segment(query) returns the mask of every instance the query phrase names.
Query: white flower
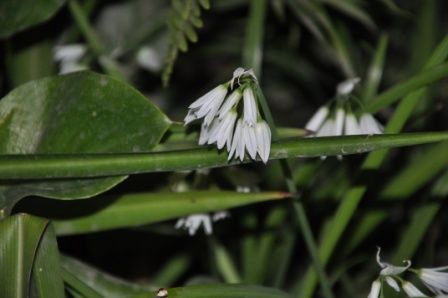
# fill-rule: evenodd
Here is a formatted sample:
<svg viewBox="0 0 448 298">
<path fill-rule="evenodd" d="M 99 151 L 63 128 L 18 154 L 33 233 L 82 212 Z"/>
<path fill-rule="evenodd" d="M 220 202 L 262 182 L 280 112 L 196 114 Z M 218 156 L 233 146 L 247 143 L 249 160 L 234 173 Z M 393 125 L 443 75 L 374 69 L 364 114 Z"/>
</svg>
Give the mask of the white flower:
<svg viewBox="0 0 448 298">
<path fill-rule="evenodd" d="M 241 162 L 243 160 L 244 156 L 245 147 L 244 143 L 244 139 L 242 135 L 242 127 L 244 122 L 240 119 L 238 119 L 232 142 L 231 149 L 228 156 L 228 160 L 232 159 L 233 155 L 235 155 L 235 158 L 240 158 Z M 242 154 L 242 156 L 240 156 L 240 151 Z"/>
<path fill-rule="evenodd" d="M 411 298 L 418 297 L 429 297 L 423 293 L 410 282 L 406 281 L 403 281 L 402 286 L 403 291 L 405 292 L 407 296 Z"/>
<path fill-rule="evenodd" d="M 244 89 L 243 93 L 244 105 L 244 109 L 243 114 L 244 120 L 249 126 L 253 126 L 256 123 L 257 119 L 258 110 L 255 98 L 253 91 L 250 87 L 248 87 Z"/>
<path fill-rule="evenodd" d="M 356 78 L 351 78 L 346 80 L 342 82 L 337 85 L 337 94 L 338 96 L 342 96 L 349 95 L 353 90 L 357 83 L 358 84 L 360 82 L 360 78 L 358 77 L 354 77 Z"/>
<path fill-rule="evenodd" d="M 353 113 L 348 113 L 346 116 L 345 120 L 344 133 L 346 135 L 358 135 L 362 134 L 361 129 L 356 119 L 355 115 L 351 114 Z"/>
<path fill-rule="evenodd" d="M 383 127 L 371 114 L 365 113 L 361 115 L 360 120 L 360 124 L 361 132 L 364 134 L 382 134 L 383 132 Z"/>
<path fill-rule="evenodd" d="M 219 111 L 219 118 L 221 119 L 226 116 L 226 115 L 233 107 L 237 105 L 242 96 L 241 90 L 237 89 L 229 95 Z"/>
<path fill-rule="evenodd" d="M 181 218 L 176 222 L 175 227 L 177 229 L 182 228 L 187 229 L 190 236 L 194 236 L 202 224 L 205 234 L 211 235 L 213 231 L 212 222 L 216 222 L 226 218 L 230 216 L 227 211 L 221 211 L 216 213 L 212 216 L 205 214 L 195 214 L 185 217 Z"/>
<path fill-rule="evenodd" d="M 380 294 L 381 288 L 381 282 L 379 280 L 375 280 L 372 284 L 371 289 L 367 298 L 378 298 Z"/>
<path fill-rule="evenodd" d="M 447 267 L 429 268 L 424 268 L 418 271 L 419 277 L 428 288 L 433 292 L 438 295 L 448 294 L 448 272 L 441 272 L 448 270 L 448 265 Z"/>
<path fill-rule="evenodd" d="M 80 61 L 85 54 L 87 50 L 86 46 L 82 44 L 69 44 L 67 45 L 63 45 L 55 46 L 53 51 L 54 59 L 55 61 L 60 62 L 60 69 L 59 73 L 62 74 L 73 72 L 86 69 L 86 66 L 80 63 Z"/>
<path fill-rule="evenodd" d="M 271 141 L 271 133 L 269 125 L 264 121 L 263 120 L 258 122 L 257 123 L 255 129 L 256 140 L 257 146 L 257 151 L 260 157 L 264 163 L 267 163 L 269 157 Z"/>
<path fill-rule="evenodd" d="M 242 136 L 244 140 L 245 148 L 246 146 L 247 151 L 252 159 L 256 159 L 257 149 L 257 140 L 254 126 L 251 126 L 246 123 L 243 123 L 242 130 Z"/>
<path fill-rule="evenodd" d="M 221 105 L 224 100 L 227 93 L 227 84 L 223 84 L 216 87 L 198 99 L 189 106 L 189 111 L 187 115 L 184 120 L 185 124 L 188 124 L 194 120 L 199 119 L 205 117 L 203 124 L 209 126 L 216 115 Z"/>
<path fill-rule="evenodd" d="M 314 133 L 318 131 L 319 127 L 320 128 L 327 117 L 330 111 L 328 107 L 326 105 L 321 107 L 320 107 L 307 123 L 305 126 L 305 129 Z"/>
<path fill-rule="evenodd" d="M 245 69 L 240 67 L 234 70 L 236 71 L 233 72 L 233 76 L 230 83 L 232 89 L 233 89 L 233 85 L 235 82 L 236 79 L 239 85 L 240 83 L 240 78 L 246 75 L 247 75 L 253 78 L 255 82 L 258 82 L 257 78 L 254 73 L 252 69 Z"/>
<path fill-rule="evenodd" d="M 333 135 L 338 136 L 343 134 L 344 121 L 345 115 L 345 110 L 341 108 L 338 108 L 336 111 L 335 125 Z"/>
<path fill-rule="evenodd" d="M 212 144 L 216 142 L 218 149 L 222 149 L 226 143 L 227 147 L 227 150 L 230 150 L 233 134 L 234 125 L 238 114 L 234 111 L 229 111 L 223 119 L 216 119 L 214 122 L 213 127 L 210 132 L 210 135 L 208 139 L 208 144 Z"/>
<path fill-rule="evenodd" d="M 400 292 L 400 288 L 398 284 L 393 277 L 389 276 L 386 276 L 385 279 L 386 283 L 391 287 L 397 292 Z"/>
<path fill-rule="evenodd" d="M 380 272 L 380 275 L 383 276 L 396 275 L 400 274 L 409 269 L 411 265 L 411 261 L 409 260 L 404 260 L 403 262 L 407 263 L 407 265 L 403 267 L 391 265 L 391 264 L 385 262 L 381 262 L 380 257 L 381 248 L 377 246 L 377 251 L 376 260 L 379 265 L 382 269 Z"/>
</svg>

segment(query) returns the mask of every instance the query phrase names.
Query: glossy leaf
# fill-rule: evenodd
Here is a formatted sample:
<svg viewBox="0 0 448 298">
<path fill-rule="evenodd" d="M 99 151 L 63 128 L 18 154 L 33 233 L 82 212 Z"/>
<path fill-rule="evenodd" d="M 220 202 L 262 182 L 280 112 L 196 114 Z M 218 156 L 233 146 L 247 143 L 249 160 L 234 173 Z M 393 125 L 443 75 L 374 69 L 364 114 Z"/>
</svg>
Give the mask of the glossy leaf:
<svg viewBox="0 0 448 298">
<path fill-rule="evenodd" d="M 8 37 L 19 31 L 23 30 L 27 28 L 45 21 L 52 17 L 65 2 L 65 0 L 2 0 L 0 3 L 0 38 Z"/>
<path fill-rule="evenodd" d="M 65 235 L 83 233 L 88 233 L 119 228 L 130 227 L 154 223 L 196 213 L 211 212 L 268 200 L 286 198 L 289 194 L 280 192 L 243 193 L 223 191 L 196 191 L 194 192 L 172 193 L 167 192 L 155 193 L 148 193 L 126 194 L 119 198 L 110 198 L 98 199 L 84 202 L 85 206 L 79 204 L 82 202 L 75 202 L 81 211 L 76 215 L 66 219 L 63 219 L 58 216 L 68 216 L 70 211 L 74 211 L 75 206 L 70 205 L 63 211 L 63 207 L 57 208 L 62 215 L 53 215 L 56 230 L 59 235 Z M 95 213 L 90 211 L 95 209 Z"/>
<path fill-rule="evenodd" d="M 112 153 L 148 151 L 158 143 L 168 127 L 170 122 L 165 115 L 136 90 L 124 83 L 110 77 L 89 72 L 80 72 L 67 75 L 46 78 L 30 82 L 15 89 L 0 101 L 0 154 L 51 154 L 74 153 Z M 84 198 L 98 194 L 114 186 L 127 177 L 124 176 L 107 178 L 36 182 L 23 184 L 4 184 L 0 196 L 4 198 L 0 205 L 10 204 L 13 197 L 21 197 L 33 194 L 47 197 L 63 199 Z"/>
<path fill-rule="evenodd" d="M 62 178 L 107 176 L 179 170 L 192 170 L 201 168 L 222 167 L 240 163 L 236 161 L 228 162 L 225 152 L 218 153 L 214 148 L 202 148 L 198 149 L 144 153 L 100 154 L 16 155 L 0 155 L 0 179 L 45 179 Z M 380 135 L 368 135 L 333 137 L 305 138 L 292 139 L 273 143 L 269 160 L 289 158 L 358 154 L 380 149 L 391 148 L 444 141 L 448 139 L 448 132 L 433 132 L 431 133 L 415 133 Z M 244 163 L 251 162 L 247 158 Z"/>
<path fill-rule="evenodd" d="M 61 272 L 61 267 L 59 253 L 55 233 L 52 225 L 48 225 L 40 241 L 35 260 L 33 270 L 33 275 L 34 287 L 38 297 L 45 298 L 45 297 L 60 298 L 58 297 L 65 298 L 64 287 Z"/>
<path fill-rule="evenodd" d="M 36 253 L 41 238 L 49 221 L 25 214 L 18 214 L 0 221 L 0 297 L 4 298 L 23 297 L 28 297 L 30 288 L 31 274 Z"/>
<path fill-rule="evenodd" d="M 154 297 L 149 295 L 149 293 L 154 293 L 155 289 L 153 287 L 143 286 L 131 283 L 112 276 L 93 267 L 68 256 L 61 256 L 61 263 L 64 273 L 64 278 L 69 287 L 80 294 L 85 297 L 101 297 L 116 298 L 132 297 L 139 294 L 148 294 L 148 297 Z"/>
</svg>

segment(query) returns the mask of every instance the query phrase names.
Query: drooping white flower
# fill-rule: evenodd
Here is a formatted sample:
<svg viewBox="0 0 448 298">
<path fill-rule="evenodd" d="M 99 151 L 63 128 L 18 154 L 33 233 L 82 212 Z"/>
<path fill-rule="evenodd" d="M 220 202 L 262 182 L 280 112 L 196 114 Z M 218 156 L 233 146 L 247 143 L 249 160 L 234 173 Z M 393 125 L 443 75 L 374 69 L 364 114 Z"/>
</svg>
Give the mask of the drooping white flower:
<svg viewBox="0 0 448 298">
<path fill-rule="evenodd" d="M 216 87 L 198 99 L 189 106 L 190 110 L 184 120 L 185 125 L 197 119 L 206 117 L 203 122 L 206 126 L 209 126 L 216 115 L 221 105 L 224 100 L 227 93 L 227 84 L 223 84 Z"/>
<path fill-rule="evenodd" d="M 364 134 L 382 134 L 384 129 L 382 125 L 370 114 L 366 113 L 365 113 L 361 115 L 360 120 L 360 124 L 361 132 Z"/>
<path fill-rule="evenodd" d="M 252 89 L 250 88 L 245 88 L 243 92 L 244 105 L 244 109 L 243 114 L 244 120 L 247 125 L 252 126 L 256 124 L 258 111 L 256 102 L 254 94 Z"/>
<path fill-rule="evenodd" d="M 83 70 L 88 68 L 80 62 L 87 50 L 86 46 L 82 44 L 68 44 L 66 45 L 60 45 L 54 47 L 53 52 L 54 60 L 60 63 L 60 69 L 59 73 L 62 74 Z"/>
<path fill-rule="evenodd" d="M 377 247 L 376 261 L 382 269 L 380 272 L 380 275 L 383 276 L 396 275 L 400 274 L 409 269 L 411 265 L 411 261 L 409 260 L 404 260 L 403 262 L 408 264 L 405 266 L 395 266 L 391 264 L 384 262 L 381 261 L 380 256 L 381 248 Z"/>
<path fill-rule="evenodd" d="M 234 91 L 227 97 L 227 98 L 223 105 L 222 106 L 219 111 L 219 118 L 221 119 L 225 117 L 227 113 L 237 105 L 240 100 L 242 96 L 242 94 L 240 90 L 238 89 Z"/>
<path fill-rule="evenodd" d="M 235 158 L 239 158 L 239 156 L 241 161 L 244 157 L 244 150 L 245 150 L 244 139 L 242 135 L 242 132 L 243 120 L 238 118 L 232 142 L 231 149 L 228 156 L 228 160 L 232 159 L 233 155 L 235 155 Z M 240 152 L 242 152 L 243 156 L 240 157 Z"/>
<path fill-rule="evenodd" d="M 233 135 L 233 130 L 235 122 L 238 114 L 234 111 L 229 111 L 223 119 L 217 119 L 214 121 L 213 126 L 210 132 L 210 135 L 208 139 L 208 144 L 217 143 L 217 148 L 222 149 L 226 143 L 228 151 L 230 148 Z"/>
<path fill-rule="evenodd" d="M 177 229 L 182 228 L 188 230 L 189 235 L 191 236 L 195 235 L 198 229 L 202 226 L 206 235 L 212 235 L 213 229 L 212 222 L 216 222 L 226 218 L 230 216 L 227 211 L 219 211 L 212 215 L 202 213 L 198 214 L 194 214 L 186 217 L 181 218 L 176 222 L 175 227 Z"/>
<path fill-rule="evenodd" d="M 269 126 L 265 121 L 261 120 L 261 121 L 257 122 L 255 129 L 256 140 L 257 146 L 257 151 L 260 157 L 264 163 L 268 163 L 267 162 L 269 158 L 271 141 L 271 132 Z"/>
<path fill-rule="evenodd" d="M 371 289 L 369 293 L 367 298 L 378 298 L 380 294 L 381 288 L 381 282 L 378 280 L 376 280 L 372 282 Z"/>
<path fill-rule="evenodd" d="M 247 151 L 252 159 L 256 159 L 257 149 L 257 140 L 255 131 L 255 127 L 250 125 L 246 123 L 243 123 L 242 131 L 242 135 L 244 139 L 244 143 Z"/>
<path fill-rule="evenodd" d="M 320 107 L 317 111 L 305 125 L 305 129 L 314 133 L 316 133 L 320 127 L 321 127 L 328 115 L 330 111 L 327 105 L 324 106 Z"/>
<path fill-rule="evenodd" d="M 337 85 L 337 95 L 342 96 L 344 96 L 350 94 L 358 83 L 360 82 L 360 78 L 358 77 L 354 77 L 356 78 L 351 78 L 346 80 L 342 82 Z"/>
<path fill-rule="evenodd" d="M 394 278 L 390 276 L 385 276 L 385 280 L 388 285 L 393 288 L 396 292 L 400 292 L 400 288 L 398 284 Z"/>
<path fill-rule="evenodd" d="M 332 136 L 334 135 L 335 127 L 335 123 L 334 119 L 330 118 L 328 118 L 323 124 L 317 132 L 316 135 L 318 137 L 328 136 Z"/>
<path fill-rule="evenodd" d="M 406 295 L 411 298 L 418 297 L 429 297 L 423 293 L 416 287 L 410 282 L 406 281 L 403 281 L 402 284 L 402 288 Z"/>
<path fill-rule="evenodd" d="M 343 134 L 344 121 L 345 115 L 345 110 L 341 108 L 338 108 L 336 111 L 335 124 L 333 135 L 338 136 Z"/>
<path fill-rule="evenodd" d="M 345 118 L 344 130 L 344 134 L 347 135 L 358 135 L 362 134 L 360 126 L 357 121 L 355 115 L 351 114 L 353 113 L 348 113 Z"/>
<path fill-rule="evenodd" d="M 418 276 L 427 287 L 435 294 L 440 295 L 448 294 L 448 272 L 442 272 L 448 270 L 448 266 L 444 267 L 430 268 L 425 268 L 418 270 Z"/>
</svg>

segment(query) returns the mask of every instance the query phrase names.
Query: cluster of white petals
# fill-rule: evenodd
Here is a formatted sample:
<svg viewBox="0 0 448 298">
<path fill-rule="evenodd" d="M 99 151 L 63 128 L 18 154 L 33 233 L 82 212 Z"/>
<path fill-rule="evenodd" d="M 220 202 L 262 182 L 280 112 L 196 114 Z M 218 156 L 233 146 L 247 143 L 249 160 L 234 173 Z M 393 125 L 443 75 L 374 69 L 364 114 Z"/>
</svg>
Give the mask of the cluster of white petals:
<svg viewBox="0 0 448 298">
<path fill-rule="evenodd" d="M 416 269 L 410 269 L 411 263 L 409 260 L 405 260 L 406 266 L 395 266 L 381 261 L 380 254 L 381 249 L 378 247 L 376 258 L 378 265 L 382 268 L 379 275 L 379 278 L 373 282 L 369 293 L 368 298 L 379 298 L 382 290 L 382 282 L 384 281 L 393 289 L 398 292 L 402 289 L 407 297 L 429 297 L 413 284 L 411 282 L 404 280 L 397 275 L 399 275 L 406 271 L 411 271 L 417 274 L 423 284 L 427 286 L 428 289 L 438 297 L 448 297 L 448 273 L 448 266 L 444 267 Z M 398 283 L 397 279 L 401 283 L 401 287 Z"/>
<path fill-rule="evenodd" d="M 189 235 L 191 236 L 195 235 L 198 229 L 202 226 L 206 235 L 211 235 L 213 232 L 213 228 L 212 223 L 222 220 L 230 216 L 230 214 L 226 211 L 219 211 L 212 215 L 200 213 L 201 214 L 195 214 L 185 217 L 178 219 L 175 225 L 175 228 L 178 229 L 180 228 L 188 230 Z"/>
<path fill-rule="evenodd" d="M 228 83 L 222 84 L 216 87 L 195 101 L 189 106 L 189 110 L 184 120 L 185 125 L 199 119 L 203 119 L 199 139 L 199 145 L 215 144 L 219 150 L 225 147 L 229 153 L 228 160 L 234 158 L 238 158 L 242 161 L 245 157 L 247 152 L 251 159 L 256 159 L 257 154 L 265 164 L 269 158 L 271 139 L 271 132 L 269 126 L 261 117 L 258 108 L 257 100 L 253 88 L 253 84 L 257 84 L 257 80 L 252 70 L 245 70 L 242 68 L 237 68 L 234 72 L 233 77 Z M 241 117 L 237 109 L 242 98 L 243 100 L 243 112 Z M 252 84 L 242 84 L 240 80 L 244 78 L 250 78 Z"/>
<path fill-rule="evenodd" d="M 349 97 L 355 86 L 360 80 L 359 78 L 352 78 L 340 83 L 337 87 L 337 91 L 336 100 L 343 101 L 343 104 L 328 104 L 320 107 L 307 123 L 304 128 L 317 137 L 330 136 L 373 134 L 383 134 L 383 127 L 370 113 L 363 113 L 358 116 L 351 112 Z"/>
</svg>

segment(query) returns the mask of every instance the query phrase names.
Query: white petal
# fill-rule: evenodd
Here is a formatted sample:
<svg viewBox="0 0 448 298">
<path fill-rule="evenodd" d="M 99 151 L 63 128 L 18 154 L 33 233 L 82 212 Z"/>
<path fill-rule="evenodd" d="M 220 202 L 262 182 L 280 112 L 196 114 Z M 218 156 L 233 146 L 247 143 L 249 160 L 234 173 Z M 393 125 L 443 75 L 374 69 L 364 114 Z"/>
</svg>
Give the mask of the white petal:
<svg viewBox="0 0 448 298">
<path fill-rule="evenodd" d="M 219 117 L 220 119 L 224 118 L 231 109 L 238 103 L 242 96 L 241 91 L 238 89 L 233 92 L 227 97 L 224 103 L 219 111 Z"/>
<path fill-rule="evenodd" d="M 408 264 L 405 266 L 395 266 L 391 264 L 385 262 L 381 262 L 380 257 L 381 248 L 379 246 L 378 248 L 376 258 L 377 262 L 381 268 L 384 268 L 380 271 L 380 275 L 382 276 L 397 275 L 402 273 L 411 267 L 411 262 L 408 260 L 404 260 L 403 262 Z"/>
<path fill-rule="evenodd" d="M 411 298 L 418 297 L 428 297 L 428 296 L 424 294 L 410 282 L 404 281 L 402 285 L 403 290 L 406 294 L 407 296 Z"/>
<path fill-rule="evenodd" d="M 351 78 L 346 80 L 342 82 L 337 85 L 337 95 L 343 96 L 341 95 L 347 95 L 351 93 L 356 85 L 357 84 L 360 82 L 360 78 L 358 77 L 354 77 L 356 78 Z"/>
<path fill-rule="evenodd" d="M 324 136 L 334 136 L 335 126 L 334 120 L 330 118 L 328 118 L 323 124 L 316 134 L 317 137 Z"/>
<path fill-rule="evenodd" d="M 184 119 L 184 125 L 186 125 L 197 119 L 196 114 L 195 116 L 194 110 L 192 110 L 190 109 L 187 114 L 185 118 Z"/>
<path fill-rule="evenodd" d="M 338 108 L 336 112 L 335 124 L 334 131 L 334 135 L 339 136 L 343 134 L 343 129 L 345 116 L 345 112 L 342 108 Z"/>
<path fill-rule="evenodd" d="M 224 118 L 217 134 L 217 138 L 216 140 L 218 149 L 222 149 L 224 145 L 228 142 L 228 139 L 231 139 L 234 125 L 237 115 L 236 113 L 232 112 L 227 114 L 226 118 Z"/>
<path fill-rule="evenodd" d="M 346 115 L 345 122 L 345 128 L 344 126 L 345 131 L 344 135 L 359 135 L 361 134 L 361 130 L 356 118 L 353 114 L 350 113 Z"/>
<path fill-rule="evenodd" d="M 364 134 L 382 134 L 383 132 L 383 127 L 371 114 L 365 113 L 361 116 L 360 120 L 360 124 L 361 132 Z"/>
<path fill-rule="evenodd" d="M 201 125 L 201 129 L 198 143 L 199 145 L 203 145 L 207 143 L 210 136 L 210 127 L 205 125 L 204 123 Z"/>
<path fill-rule="evenodd" d="M 368 298 L 378 298 L 380 294 L 381 286 L 381 285 L 380 281 L 376 280 L 372 283 L 371 289 L 369 293 Z"/>
<path fill-rule="evenodd" d="M 257 149 L 259 155 L 263 162 L 265 163 L 268 161 L 269 157 L 270 150 L 271 144 L 271 132 L 268 124 L 265 121 L 261 121 L 257 123 L 256 127 Z"/>
<path fill-rule="evenodd" d="M 306 129 L 313 132 L 317 132 L 322 125 L 329 113 L 329 108 L 326 106 L 321 106 L 317 111 L 311 118 L 307 123 L 305 126 L 305 130 Z"/>
<path fill-rule="evenodd" d="M 238 119 L 236 123 L 236 127 L 232 141 L 231 149 L 230 149 L 228 157 L 228 160 L 232 159 L 232 158 L 235 153 L 235 157 L 238 158 L 239 154 L 238 153 L 239 147 L 239 143 L 241 139 L 241 133 L 242 123 L 243 123 L 241 119 Z"/>
<path fill-rule="evenodd" d="M 246 146 L 246 148 L 251 158 L 254 159 L 256 158 L 257 150 L 257 141 L 255 133 L 255 128 L 256 127 L 245 124 L 243 126 L 243 134 L 244 142 Z"/>
<path fill-rule="evenodd" d="M 215 213 L 214 213 L 212 217 L 212 221 L 215 222 L 225 219 L 230 217 L 230 213 L 227 211 L 220 211 Z"/>
<path fill-rule="evenodd" d="M 398 284 L 395 280 L 395 279 L 390 276 L 386 276 L 385 279 L 388 285 L 393 288 L 396 292 L 400 292 L 400 288 Z"/>
<path fill-rule="evenodd" d="M 430 290 L 437 294 L 448 294 L 448 273 L 444 272 L 440 272 L 440 270 L 444 270 L 445 269 L 440 269 L 436 268 L 434 269 L 426 268 L 425 268 L 420 270 L 420 272 L 419 276 L 421 279 Z"/>
<path fill-rule="evenodd" d="M 257 109 L 257 105 L 253 91 L 250 87 L 244 89 L 243 93 L 244 105 L 244 109 L 243 114 L 244 120 L 247 124 L 251 126 L 255 124 L 257 119 L 258 110 Z"/>
<path fill-rule="evenodd" d="M 216 97 L 220 97 L 224 98 L 227 93 L 227 88 L 225 84 L 223 84 L 216 87 L 202 96 L 191 104 L 190 104 L 189 108 L 192 109 L 198 108 L 202 106 L 206 103 L 213 100 Z"/>
</svg>

